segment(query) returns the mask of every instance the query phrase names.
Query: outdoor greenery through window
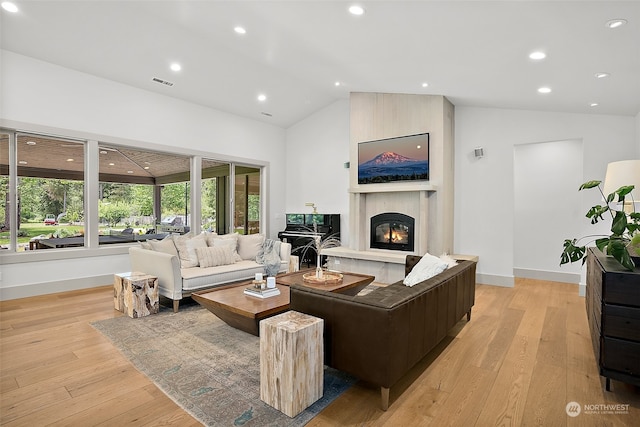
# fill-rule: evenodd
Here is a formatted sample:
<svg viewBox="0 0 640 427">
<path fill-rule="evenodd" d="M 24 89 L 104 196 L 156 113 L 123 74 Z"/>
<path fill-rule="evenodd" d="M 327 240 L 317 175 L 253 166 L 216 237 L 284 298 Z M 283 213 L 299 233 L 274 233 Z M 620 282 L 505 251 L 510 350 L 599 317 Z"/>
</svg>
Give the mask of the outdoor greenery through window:
<svg viewBox="0 0 640 427">
<path fill-rule="evenodd" d="M 201 181 L 196 192 L 191 191 L 191 156 L 91 142 L 28 134 L 14 133 L 16 160 L 10 160 L 11 134 L 2 132 L 0 138 L 0 248 L 11 249 L 11 215 L 17 211 L 16 251 L 86 246 L 85 229 L 97 230 L 99 245 L 138 241 L 155 238 L 162 238 L 171 233 L 187 233 L 192 227 L 192 221 L 198 220 L 198 229 L 226 233 L 233 219 L 234 229 L 242 234 L 259 232 L 260 200 L 260 168 L 236 167 L 230 163 L 211 159 L 203 159 L 201 165 Z M 97 188 L 97 195 L 88 196 L 97 202 L 98 221 L 85 218 L 85 185 L 93 176 L 85 174 L 85 164 L 98 164 L 98 182 L 86 188 Z M 234 172 L 238 173 L 234 204 L 229 196 L 229 183 Z M 192 194 L 197 194 L 200 199 L 200 212 L 190 213 Z M 15 185 L 18 210 L 14 211 L 10 205 L 10 187 Z M 10 164 L 16 162 L 17 177 L 16 184 L 10 182 Z"/>
<path fill-rule="evenodd" d="M 7 209 L 9 202 L 9 172 L 8 168 L 9 148 L 9 135 L 5 133 L 0 133 L 0 217 L 0 245 L 7 248 L 9 245 L 9 227 L 11 215 L 11 209 Z"/>
<path fill-rule="evenodd" d="M 260 169 L 248 167 L 236 167 L 235 192 L 234 230 L 241 234 L 252 234 L 259 233 L 260 225 Z"/>
</svg>

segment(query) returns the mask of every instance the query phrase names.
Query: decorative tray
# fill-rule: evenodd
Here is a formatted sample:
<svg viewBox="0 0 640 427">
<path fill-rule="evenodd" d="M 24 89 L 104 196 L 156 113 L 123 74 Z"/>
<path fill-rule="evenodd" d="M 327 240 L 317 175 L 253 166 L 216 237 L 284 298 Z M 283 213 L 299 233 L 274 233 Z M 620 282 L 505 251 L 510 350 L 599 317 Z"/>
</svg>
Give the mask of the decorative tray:
<svg viewBox="0 0 640 427">
<path fill-rule="evenodd" d="M 303 276 L 303 281 L 308 283 L 319 284 L 337 284 L 342 283 L 343 277 L 342 273 L 323 271 L 322 278 L 316 278 L 316 272 L 305 273 Z"/>
</svg>

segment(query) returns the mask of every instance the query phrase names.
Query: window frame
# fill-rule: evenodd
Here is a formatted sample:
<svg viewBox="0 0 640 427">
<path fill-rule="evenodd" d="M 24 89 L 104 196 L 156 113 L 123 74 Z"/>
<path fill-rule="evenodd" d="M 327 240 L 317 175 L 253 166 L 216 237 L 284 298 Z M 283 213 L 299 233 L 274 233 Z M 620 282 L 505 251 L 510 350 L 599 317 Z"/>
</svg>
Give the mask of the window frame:
<svg viewBox="0 0 640 427">
<path fill-rule="evenodd" d="M 234 182 L 235 165 L 246 165 L 260 170 L 260 188 L 261 194 L 260 211 L 263 219 L 260 223 L 260 233 L 268 235 L 268 224 L 265 199 L 268 190 L 266 184 L 265 177 L 270 163 L 262 160 L 241 158 L 212 152 L 205 152 L 175 147 L 168 150 L 166 144 L 162 146 L 155 144 L 66 130 L 52 133 L 51 129 L 33 125 L 24 127 L 2 125 L 0 121 L 0 133 L 9 134 L 9 188 L 11 208 L 11 224 L 9 248 L 1 250 L 0 254 L 5 264 L 39 261 L 125 254 L 129 247 L 138 243 L 126 243 L 110 245 L 99 245 L 98 236 L 99 225 L 98 204 L 99 178 L 99 144 L 113 145 L 131 149 L 155 151 L 162 153 L 190 157 L 190 222 L 194 233 L 201 233 L 201 189 L 200 185 L 202 158 L 210 159 L 231 164 L 229 183 Z M 83 247 L 45 250 L 17 251 L 17 218 L 15 209 L 17 197 L 16 183 L 17 179 L 17 134 L 28 134 L 83 142 L 85 146 L 84 155 L 84 168 L 85 238 Z M 228 193 L 226 202 L 230 205 L 228 213 L 228 225 L 233 223 L 234 200 Z"/>
</svg>

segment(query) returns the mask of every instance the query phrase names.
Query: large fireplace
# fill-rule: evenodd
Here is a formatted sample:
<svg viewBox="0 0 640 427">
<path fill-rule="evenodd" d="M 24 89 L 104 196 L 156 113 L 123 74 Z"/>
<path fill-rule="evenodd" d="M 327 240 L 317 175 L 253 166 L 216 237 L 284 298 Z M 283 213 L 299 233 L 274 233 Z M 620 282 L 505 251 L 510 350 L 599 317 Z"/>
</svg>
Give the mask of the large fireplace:
<svg viewBox="0 0 640 427">
<path fill-rule="evenodd" d="M 370 226 L 370 247 L 372 248 L 405 251 L 414 251 L 414 244 L 415 222 L 413 217 L 400 213 L 390 212 L 375 215 L 371 217 Z"/>
</svg>

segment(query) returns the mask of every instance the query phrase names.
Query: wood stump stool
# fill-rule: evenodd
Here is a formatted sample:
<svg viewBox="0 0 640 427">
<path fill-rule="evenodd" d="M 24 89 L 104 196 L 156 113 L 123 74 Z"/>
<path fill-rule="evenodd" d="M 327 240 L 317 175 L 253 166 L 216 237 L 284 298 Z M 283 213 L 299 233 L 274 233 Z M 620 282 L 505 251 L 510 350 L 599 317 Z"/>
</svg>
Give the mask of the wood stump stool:
<svg viewBox="0 0 640 427">
<path fill-rule="evenodd" d="M 289 311 L 260 321 L 260 398 L 266 403 L 290 417 L 294 417 L 323 396 L 323 319 L 294 311 Z"/>
<path fill-rule="evenodd" d="M 159 294 L 158 290 L 157 277 L 137 272 L 131 273 L 119 273 L 114 275 L 114 308 L 128 315 L 129 317 L 136 318 L 158 313 L 159 309 Z"/>
</svg>

